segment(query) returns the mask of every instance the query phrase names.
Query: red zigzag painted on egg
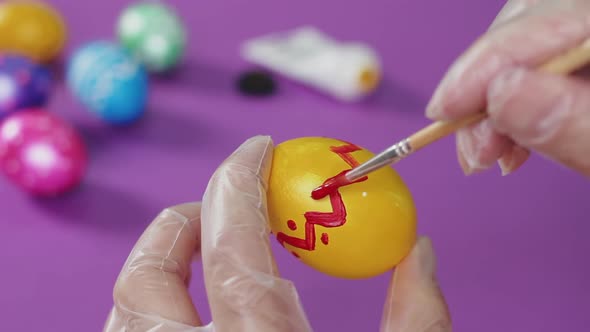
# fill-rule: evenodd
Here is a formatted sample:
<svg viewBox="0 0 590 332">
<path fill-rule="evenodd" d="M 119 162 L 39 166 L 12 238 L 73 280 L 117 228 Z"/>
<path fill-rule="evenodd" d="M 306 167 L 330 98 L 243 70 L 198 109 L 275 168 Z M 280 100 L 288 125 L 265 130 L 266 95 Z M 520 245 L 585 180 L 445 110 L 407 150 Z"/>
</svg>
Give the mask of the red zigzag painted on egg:
<svg viewBox="0 0 590 332">
<path fill-rule="evenodd" d="M 300 249 L 311 251 L 315 250 L 316 244 L 316 235 L 315 226 L 317 225 L 329 228 L 339 227 L 345 224 L 346 220 L 346 208 L 339 191 L 337 190 L 329 194 L 332 212 L 306 212 L 304 216 L 306 220 L 305 225 L 305 238 L 299 238 L 290 236 L 280 231 L 276 236 L 279 243 L 283 246 L 287 244 Z M 351 154 L 351 153 L 362 149 L 350 142 L 345 145 L 336 147 L 331 147 L 330 150 L 338 155 L 348 164 L 353 168 L 360 164 Z M 297 230 L 297 224 L 292 219 L 287 222 L 289 229 L 293 230 Z M 320 240 L 327 246 L 329 238 L 327 233 L 323 233 Z M 364 179 L 354 182 L 355 183 L 367 180 L 366 176 Z M 292 254 L 298 257 L 297 253 L 292 252 Z"/>
</svg>

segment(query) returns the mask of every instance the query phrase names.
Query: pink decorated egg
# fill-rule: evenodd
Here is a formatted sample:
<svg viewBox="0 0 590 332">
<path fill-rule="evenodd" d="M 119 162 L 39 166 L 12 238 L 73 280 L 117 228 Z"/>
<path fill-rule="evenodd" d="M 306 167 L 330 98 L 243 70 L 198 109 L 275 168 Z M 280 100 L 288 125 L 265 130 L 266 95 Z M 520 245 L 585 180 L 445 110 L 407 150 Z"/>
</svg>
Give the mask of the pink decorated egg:
<svg viewBox="0 0 590 332">
<path fill-rule="evenodd" d="M 85 147 L 81 138 L 73 127 L 55 115 L 40 109 L 30 109 L 11 114 L 0 125 L 0 168 L 7 178 L 20 187 L 35 195 L 52 196 L 65 192 L 77 185 L 81 180 L 85 172 L 87 160 Z"/>
</svg>

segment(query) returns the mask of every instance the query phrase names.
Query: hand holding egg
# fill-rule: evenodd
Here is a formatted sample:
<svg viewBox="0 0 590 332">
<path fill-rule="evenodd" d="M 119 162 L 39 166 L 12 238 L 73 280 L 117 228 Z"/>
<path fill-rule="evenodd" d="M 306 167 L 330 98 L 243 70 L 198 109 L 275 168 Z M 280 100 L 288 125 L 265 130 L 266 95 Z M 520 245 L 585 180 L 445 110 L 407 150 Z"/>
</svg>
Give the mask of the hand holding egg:
<svg viewBox="0 0 590 332">
<path fill-rule="evenodd" d="M 202 201 L 165 208 L 143 233 L 120 272 L 116 285 L 114 304 L 106 323 L 104 332 L 119 332 L 132 322 L 143 331 L 190 331 L 199 332 L 224 331 L 314 331 L 295 285 L 278 265 L 272 252 L 268 237 L 267 200 L 274 146 L 271 138 L 258 136 L 247 140 L 221 164 L 210 179 Z M 429 240 L 418 239 L 410 254 L 395 268 L 385 300 L 380 331 L 414 331 L 451 326 L 444 299 L 437 285 L 435 271 L 435 257 Z M 195 253 L 199 253 L 204 277 L 207 302 L 196 308 L 192 299 L 186 272 L 190 271 Z M 329 317 L 322 302 L 311 303 L 310 312 L 321 319 Z M 205 305 L 211 313 L 212 320 L 208 323 L 200 318 L 199 312 Z M 357 331 L 373 331 L 379 322 L 369 321 Z M 340 301 L 356 301 L 355 297 L 345 294 L 333 294 Z M 347 303 L 338 307 L 340 315 L 355 313 L 346 309 Z M 343 143 L 335 140 L 310 139 L 319 143 Z M 305 147 L 300 139 L 290 145 Z M 368 261 L 379 252 L 366 256 Z M 145 259 L 148 251 L 151 259 Z"/>
</svg>

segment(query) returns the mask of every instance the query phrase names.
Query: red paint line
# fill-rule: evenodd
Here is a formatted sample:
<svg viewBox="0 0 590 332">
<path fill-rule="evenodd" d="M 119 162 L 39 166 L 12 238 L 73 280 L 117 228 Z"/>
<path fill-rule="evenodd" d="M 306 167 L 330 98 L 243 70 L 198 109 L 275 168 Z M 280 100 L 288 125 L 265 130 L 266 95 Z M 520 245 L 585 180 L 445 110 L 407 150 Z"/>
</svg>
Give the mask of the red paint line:
<svg viewBox="0 0 590 332">
<path fill-rule="evenodd" d="M 342 178 L 346 179 L 343 175 L 349 170 L 345 170 L 336 176 L 325 181 L 323 185 L 315 189 L 312 193 L 312 198 L 329 196 L 332 212 L 306 212 L 304 216 L 306 220 L 305 227 L 305 235 L 304 239 L 291 236 L 281 232 L 277 233 L 277 239 L 281 245 L 285 246 L 285 243 L 297 248 L 311 251 L 315 249 L 316 243 L 316 238 L 315 225 L 323 226 L 328 228 L 339 227 L 345 224 L 347 215 L 346 208 L 338 188 L 355 183 L 364 181 L 368 179 L 367 176 L 353 182 L 346 181 L 342 181 Z M 346 145 L 337 147 L 331 147 L 331 151 L 337 154 L 347 163 L 352 167 L 359 165 L 358 161 L 350 154 L 361 149 L 357 146 L 350 143 Z M 321 240 L 326 246 L 329 241 L 329 237 L 327 233 L 322 233 Z M 294 221 L 288 220 L 288 227 L 292 230 L 297 227 Z"/>
</svg>

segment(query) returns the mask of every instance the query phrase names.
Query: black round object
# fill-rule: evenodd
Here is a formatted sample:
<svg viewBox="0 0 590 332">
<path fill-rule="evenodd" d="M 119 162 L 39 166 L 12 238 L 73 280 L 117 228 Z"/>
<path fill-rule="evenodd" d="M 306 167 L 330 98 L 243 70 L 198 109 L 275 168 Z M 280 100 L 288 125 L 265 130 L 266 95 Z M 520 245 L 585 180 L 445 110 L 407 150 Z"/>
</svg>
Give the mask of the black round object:
<svg viewBox="0 0 590 332">
<path fill-rule="evenodd" d="M 275 92 L 276 88 L 276 84 L 274 80 L 271 75 L 262 71 L 256 70 L 248 71 L 244 73 L 239 76 L 237 85 L 239 89 L 243 94 L 255 96 L 262 96 L 271 95 Z"/>
</svg>

